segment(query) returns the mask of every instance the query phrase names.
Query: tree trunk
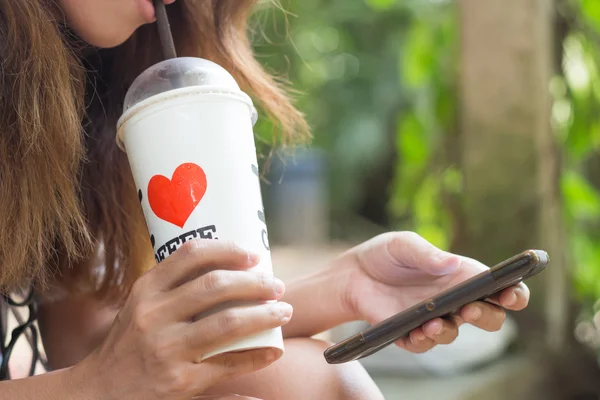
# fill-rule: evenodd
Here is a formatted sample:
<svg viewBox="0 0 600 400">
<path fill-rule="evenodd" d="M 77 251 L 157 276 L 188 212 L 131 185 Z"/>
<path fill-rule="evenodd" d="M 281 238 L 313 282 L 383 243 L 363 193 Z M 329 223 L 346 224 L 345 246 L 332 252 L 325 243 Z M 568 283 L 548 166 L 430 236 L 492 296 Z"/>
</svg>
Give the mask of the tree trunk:
<svg viewBox="0 0 600 400">
<path fill-rule="evenodd" d="M 554 6 L 553 0 L 459 0 L 461 36 L 460 96 L 460 163 L 464 174 L 463 203 L 463 237 L 452 249 L 471 256 L 491 265 L 529 248 L 539 248 L 549 252 L 552 262 L 544 273 L 529 281 L 532 292 L 531 307 L 525 312 L 515 314 L 522 329 L 522 337 L 539 339 L 543 334 L 551 348 L 561 349 L 568 337 L 568 286 L 559 189 L 559 158 L 550 126 L 551 100 L 548 85 L 554 71 L 552 34 Z"/>
</svg>

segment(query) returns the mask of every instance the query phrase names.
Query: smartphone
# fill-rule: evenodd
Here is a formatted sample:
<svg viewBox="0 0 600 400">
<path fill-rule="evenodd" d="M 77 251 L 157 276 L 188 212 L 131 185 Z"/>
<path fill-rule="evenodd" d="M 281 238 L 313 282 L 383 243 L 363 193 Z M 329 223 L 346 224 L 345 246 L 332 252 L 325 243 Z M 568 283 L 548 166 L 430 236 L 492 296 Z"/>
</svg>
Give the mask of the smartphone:
<svg viewBox="0 0 600 400">
<path fill-rule="evenodd" d="M 440 317 L 445 317 L 458 310 L 465 305 L 475 301 L 482 301 L 501 291 L 541 272 L 549 262 L 549 257 L 546 252 L 539 250 L 527 250 L 457 285 L 395 315 L 326 349 L 324 353 L 326 361 L 330 364 L 339 364 L 367 357 L 377 352 L 401 338 L 407 336 L 412 331 L 430 320 Z"/>
</svg>

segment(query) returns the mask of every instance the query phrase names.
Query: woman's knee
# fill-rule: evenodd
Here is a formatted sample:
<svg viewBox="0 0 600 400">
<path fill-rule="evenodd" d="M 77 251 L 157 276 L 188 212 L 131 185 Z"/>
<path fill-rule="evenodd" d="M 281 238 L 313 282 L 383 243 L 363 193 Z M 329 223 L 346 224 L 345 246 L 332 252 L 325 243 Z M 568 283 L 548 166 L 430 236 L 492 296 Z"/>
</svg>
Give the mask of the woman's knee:
<svg viewBox="0 0 600 400">
<path fill-rule="evenodd" d="M 284 356 L 270 367 L 258 372 L 237 378 L 212 389 L 210 393 L 236 393 L 242 395 L 251 396 L 266 400 L 283 400 L 304 399 L 335 400 L 339 399 L 350 400 L 374 400 L 383 399 L 382 394 L 363 367 L 357 362 L 335 365 L 328 365 L 324 359 L 323 352 L 328 344 L 321 341 L 308 338 L 304 339 L 288 339 L 285 344 L 286 350 Z"/>
</svg>

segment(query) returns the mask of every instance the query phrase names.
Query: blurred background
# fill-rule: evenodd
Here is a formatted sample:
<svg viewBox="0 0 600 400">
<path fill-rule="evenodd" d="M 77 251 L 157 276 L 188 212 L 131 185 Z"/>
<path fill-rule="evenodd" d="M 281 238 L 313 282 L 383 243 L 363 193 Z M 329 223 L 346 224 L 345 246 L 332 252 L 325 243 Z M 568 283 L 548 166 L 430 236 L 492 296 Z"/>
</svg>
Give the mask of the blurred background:
<svg viewBox="0 0 600 400">
<path fill-rule="evenodd" d="M 341 250 L 388 230 L 414 230 L 443 249 L 474 257 L 490 266 L 528 248 L 547 249 L 553 262 L 545 272 L 529 282 L 533 301 L 526 312 L 512 314 L 502 331 L 492 334 L 462 326 L 460 338 L 455 344 L 418 356 L 391 348 L 363 361 L 389 399 L 597 399 L 599 391 L 600 319 L 595 314 L 599 309 L 600 284 L 600 0 L 281 0 L 280 7 L 263 1 L 254 17 L 256 52 L 267 69 L 290 81 L 299 105 L 313 128 L 314 140 L 309 147 L 283 148 L 264 119 L 257 127 L 261 150 L 270 168 L 265 171 L 264 196 L 276 274 L 288 278 L 323 266 Z M 363 327 L 352 323 L 326 334 L 333 340 L 341 339 Z"/>
</svg>

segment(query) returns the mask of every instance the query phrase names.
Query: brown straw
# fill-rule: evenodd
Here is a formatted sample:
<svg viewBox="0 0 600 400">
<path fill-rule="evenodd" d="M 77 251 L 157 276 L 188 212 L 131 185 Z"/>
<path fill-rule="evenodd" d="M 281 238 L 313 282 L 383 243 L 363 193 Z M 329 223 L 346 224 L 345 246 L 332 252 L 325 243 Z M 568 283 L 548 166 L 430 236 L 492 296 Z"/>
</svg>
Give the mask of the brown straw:
<svg viewBox="0 0 600 400">
<path fill-rule="evenodd" d="M 165 5 L 163 0 L 154 0 L 154 4 L 157 24 L 160 39 L 164 58 L 169 59 L 176 58 L 177 56 L 168 17 Z"/>
</svg>

